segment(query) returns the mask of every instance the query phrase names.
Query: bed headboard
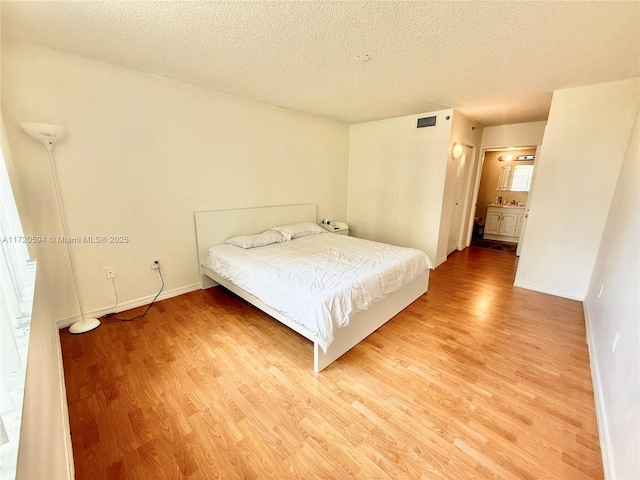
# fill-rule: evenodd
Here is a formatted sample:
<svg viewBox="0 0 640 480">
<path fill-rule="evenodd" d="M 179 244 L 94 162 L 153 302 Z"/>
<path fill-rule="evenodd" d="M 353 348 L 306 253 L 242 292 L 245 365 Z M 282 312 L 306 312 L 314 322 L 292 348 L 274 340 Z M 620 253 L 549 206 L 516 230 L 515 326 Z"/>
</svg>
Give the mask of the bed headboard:
<svg viewBox="0 0 640 480">
<path fill-rule="evenodd" d="M 210 247 L 216 245 L 224 243 L 229 237 L 245 234 L 257 234 L 276 226 L 302 222 L 310 222 L 317 223 L 316 212 L 316 203 L 304 204 L 235 209 L 202 211 L 194 212 L 198 257 L 199 264 L 204 260 Z"/>
</svg>

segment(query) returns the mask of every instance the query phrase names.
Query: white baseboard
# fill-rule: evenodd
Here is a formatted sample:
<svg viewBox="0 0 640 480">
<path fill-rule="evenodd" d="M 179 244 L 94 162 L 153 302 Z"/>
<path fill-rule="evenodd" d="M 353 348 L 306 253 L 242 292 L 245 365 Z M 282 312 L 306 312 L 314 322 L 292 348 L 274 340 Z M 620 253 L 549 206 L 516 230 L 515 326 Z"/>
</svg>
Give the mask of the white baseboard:
<svg viewBox="0 0 640 480">
<path fill-rule="evenodd" d="M 72 480 L 75 479 L 75 463 L 73 454 L 68 406 L 65 380 L 61 344 L 59 335 L 55 335 L 56 351 L 56 357 L 58 361 L 58 378 L 61 395 L 61 402 L 63 430 L 65 445 L 65 449 L 68 462 L 66 466 L 67 472 L 67 478 Z"/>
<path fill-rule="evenodd" d="M 604 395 L 600 378 L 596 349 L 592 333 L 591 320 L 588 307 L 587 302 L 583 302 L 585 320 L 587 341 L 589 356 L 596 412 L 596 417 L 598 429 L 604 474 L 605 479 L 616 479 L 612 447 L 604 401 Z"/>
<path fill-rule="evenodd" d="M 438 260 L 434 263 L 434 269 L 435 269 L 441 265 L 445 262 L 447 261 L 447 256 L 444 257 Z"/>
<path fill-rule="evenodd" d="M 149 304 L 155 296 L 154 294 L 126 302 L 120 304 L 113 308 L 106 308 L 88 312 L 86 312 L 86 317 L 95 318 L 99 318 L 109 313 L 117 313 L 145 305 Z M 166 299 L 201 289 L 201 283 L 195 283 L 190 285 L 185 286 L 166 291 L 159 295 L 157 301 Z M 65 328 L 82 319 L 79 315 L 74 317 L 60 320 L 57 323 L 59 329 Z"/>
<path fill-rule="evenodd" d="M 516 281 L 514 282 L 514 286 L 531 290 L 560 297 L 578 301 L 583 302 L 585 298 L 584 295 L 573 295 L 566 292 L 558 291 L 546 288 L 542 286 Z"/>
</svg>

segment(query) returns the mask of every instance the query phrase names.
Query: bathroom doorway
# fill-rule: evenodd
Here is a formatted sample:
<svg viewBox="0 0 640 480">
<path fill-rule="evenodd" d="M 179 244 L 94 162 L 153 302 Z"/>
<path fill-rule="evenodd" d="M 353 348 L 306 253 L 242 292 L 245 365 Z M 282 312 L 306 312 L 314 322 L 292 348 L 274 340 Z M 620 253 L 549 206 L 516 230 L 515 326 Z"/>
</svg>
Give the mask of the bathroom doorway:
<svg viewBox="0 0 640 480">
<path fill-rule="evenodd" d="M 536 152 L 536 146 L 523 146 L 525 147 L 487 148 L 481 152 L 482 158 L 480 175 L 476 187 L 476 196 L 473 233 L 471 240 L 471 246 L 505 251 L 519 254 L 519 245 L 526 226 L 533 177 Z"/>
</svg>

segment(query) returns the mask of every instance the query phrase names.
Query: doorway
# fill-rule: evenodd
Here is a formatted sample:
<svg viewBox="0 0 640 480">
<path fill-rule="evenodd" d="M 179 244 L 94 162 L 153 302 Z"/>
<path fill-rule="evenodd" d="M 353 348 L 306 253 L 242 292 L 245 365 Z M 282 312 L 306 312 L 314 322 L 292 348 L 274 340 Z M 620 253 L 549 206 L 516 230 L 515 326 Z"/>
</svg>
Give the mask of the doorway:
<svg viewBox="0 0 640 480">
<path fill-rule="evenodd" d="M 477 183 L 473 235 L 470 242 L 472 246 L 506 251 L 518 254 L 517 248 L 524 232 L 530 199 L 530 192 L 532 183 L 536 150 L 535 146 L 487 149 L 483 151 L 479 179 Z"/>
</svg>

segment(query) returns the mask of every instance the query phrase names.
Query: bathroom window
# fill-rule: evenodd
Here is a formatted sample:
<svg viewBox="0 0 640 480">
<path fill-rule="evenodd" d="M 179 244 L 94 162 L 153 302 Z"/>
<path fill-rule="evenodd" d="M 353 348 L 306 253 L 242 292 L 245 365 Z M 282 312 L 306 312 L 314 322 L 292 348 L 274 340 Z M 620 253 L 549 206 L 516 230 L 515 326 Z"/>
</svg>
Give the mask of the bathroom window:
<svg viewBox="0 0 640 480">
<path fill-rule="evenodd" d="M 504 166 L 500 167 L 497 190 L 528 192 L 530 189 L 534 165 L 518 165 L 516 166 Z"/>
</svg>

